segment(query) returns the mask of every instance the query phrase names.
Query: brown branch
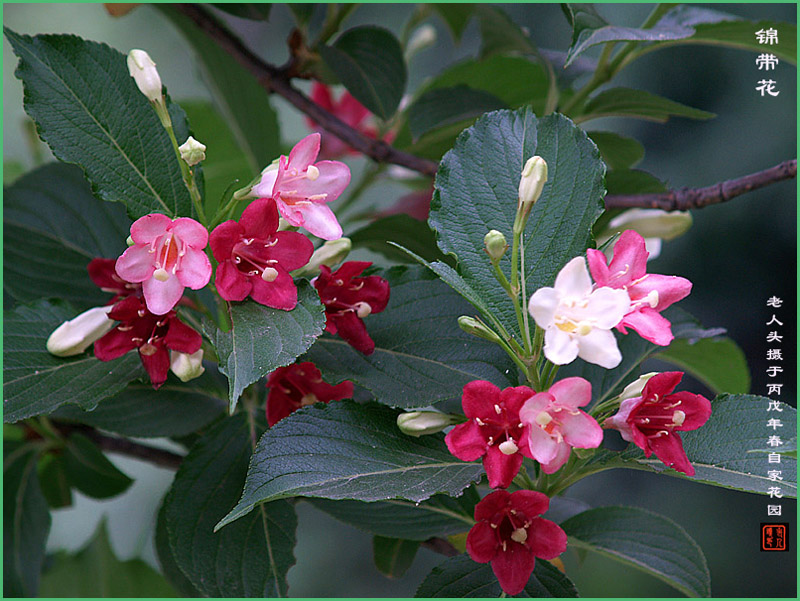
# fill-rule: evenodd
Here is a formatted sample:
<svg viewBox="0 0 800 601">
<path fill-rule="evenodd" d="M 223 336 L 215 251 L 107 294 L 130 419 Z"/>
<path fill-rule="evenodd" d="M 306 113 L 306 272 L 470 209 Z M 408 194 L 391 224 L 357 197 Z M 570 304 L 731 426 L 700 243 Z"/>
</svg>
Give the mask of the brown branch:
<svg viewBox="0 0 800 601">
<path fill-rule="evenodd" d="M 247 48 L 240 40 L 223 26 L 204 7 L 194 4 L 174 4 L 175 8 L 190 19 L 222 48 L 251 73 L 267 91 L 280 95 L 328 132 L 334 135 L 354 149 L 380 163 L 390 163 L 402 166 L 432 177 L 438 168 L 438 163 L 403 152 L 380 140 L 372 139 L 350 127 L 334 115 L 322 108 L 291 84 L 287 69 L 281 69 L 264 61 Z"/>
<path fill-rule="evenodd" d="M 661 193 L 622 195 L 612 195 L 606 196 L 605 201 L 606 208 L 656 208 L 669 211 L 695 209 L 727 201 L 735 197 L 780 181 L 796 177 L 797 171 L 797 159 L 782 162 L 771 168 L 731 180 L 720 182 L 711 186 L 700 188 L 684 188 Z"/>
</svg>

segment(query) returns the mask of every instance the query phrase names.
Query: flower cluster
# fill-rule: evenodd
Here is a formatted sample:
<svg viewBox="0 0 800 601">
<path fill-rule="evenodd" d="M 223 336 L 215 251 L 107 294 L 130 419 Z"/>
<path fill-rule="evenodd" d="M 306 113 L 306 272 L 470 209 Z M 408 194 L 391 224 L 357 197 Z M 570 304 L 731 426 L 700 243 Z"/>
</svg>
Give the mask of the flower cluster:
<svg viewBox="0 0 800 601">
<path fill-rule="evenodd" d="M 327 403 L 333 400 L 339 400 L 353 397 L 354 384 L 348 380 L 336 385 L 331 385 L 323 381 L 320 370 L 311 362 L 302 362 L 279 368 L 270 374 L 267 382 L 268 392 L 266 408 L 266 417 L 270 427 L 299 408 L 319 402 Z"/>
</svg>

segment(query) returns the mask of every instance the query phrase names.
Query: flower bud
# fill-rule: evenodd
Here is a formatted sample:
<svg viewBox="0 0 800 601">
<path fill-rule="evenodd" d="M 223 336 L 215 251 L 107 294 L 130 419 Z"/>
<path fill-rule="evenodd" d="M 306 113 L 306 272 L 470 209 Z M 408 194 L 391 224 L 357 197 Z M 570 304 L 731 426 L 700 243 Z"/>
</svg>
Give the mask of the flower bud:
<svg viewBox="0 0 800 601">
<path fill-rule="evenodd" d="M 189 136 L 185 143 L 179 147 L 179 149 L 182 160 L 190 166 L 194 166 L 202 161 L 206 158 L 205 154 L 206 146 L 195 139 L 191 136 Z"/>
<path fill-rule="evenodd" d="M 295 277 L 304 276 L 315 276 L 319 274 L 321 265 L 332 267 L 346 258 L 352 247 L 352 243 L 350 239 L 345 236 L 336 240 L 327 241 L 319 248 L 315 250 L 308 263 L 304 266 L 291 272 L 291 275 Z"/>
<path fill-rule="evenodd" d="M 498 343 L 501 341 L 498 335 L 479 320 L 468 316 L 460 316 L 458 319 L 458 324 L 461 329 L 467 333 L 490 341 Z"/>
<path fill-rule="evenodd" d="M 129 52 L 127 59 L 127 63 L 130 75 L 133 77 L 140 90 L 151 102 L 158 103 L 162 103 L 162 84 L 155 63 L 145 50 L 134 49 Z"/>
<path fill-rule="evenodd" d="M 191 354 L 170 350 L 170 370 L 183 382 L 187 382 L 198 377 L 204 373 L 204 368 L 202 364 L 203 354 L 203 348 Z"/>
<path fill-rule="evenodd" d="M 642 396 L 643 390 L 648 380 L 659 373 L 657 372 L 651 372 L 642 375 L 635 381 L 624 388 L 618 398 L 620 402 L 628 399 Z"/>
<path fill-rule="evenodd" d="M 665 240 L 671 240 L 683 234 L 692 226 L 693 218 L 689 212 L 677 211 L 669 212 L 659 209 L 630 209 L 620 214 L 609 222 L 609 228 L 613 233 L 627 229 L 634 230 L 645 238 L 659 238 Z"/>
<path fill-rule="evenodd" d="M 539 156 L 532 156 L 526 163 L 523 169 L 519 185 L 519 205 L 531 205 L 537 202 L 541 194 L 548 177 L 548 173 L 547 164 L 543 158 Z"/>
<path fill-rule="evenodd" d="M 424 435 L 437 433 L 447 427 L 456 423 L 459 419 L 458 417 L 434 411 L 414 411 L 402 413 L 397 417 L 397 424 L 399 429 L 406 434 L 417 437 Z"/>
<path fill-rule="evenodd" d="M 502 232 L 495 230 L 491 230 L 484 236 L 484 242 L 485 250 L 493 262 L 498 262 L 508 248 L 508 245 L 505 237 Z"/>
<path fill-rule="evenodd" d="M 81 354 L 92 344 L 112 329 L 116 323 L 106 315 L 113 307 L 108 305 L 87 310 L 71 320 L 64 322 L 49 336 L 46 345 L 48 352 L 58 357 L 67 357 Z"/>
<path fill-rule="evenodd" d="M 129 247 L 136 245 L 133 239 L 132 236 L 129 235 L 126 240 L 126 245 Z"/>
</svg>

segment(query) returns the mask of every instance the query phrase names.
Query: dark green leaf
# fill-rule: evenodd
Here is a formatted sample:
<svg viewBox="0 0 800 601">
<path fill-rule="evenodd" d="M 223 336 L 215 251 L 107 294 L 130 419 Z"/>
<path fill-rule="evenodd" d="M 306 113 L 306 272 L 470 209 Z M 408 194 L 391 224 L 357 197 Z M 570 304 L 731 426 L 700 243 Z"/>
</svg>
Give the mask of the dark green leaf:
<svg viewBox="0 0 800 601">
<path fill-rule="evenodd" d="M 133 219 L 154 212 L 164 213 L 172 217 L 192 215 L 192 203 L 181 176 L 180 168 L 167 134 L 147 99 L 138 89 L 128 72 L 124 55 L 106 45 L 87 41 L 72 35 L 40 35 L 32 38 L 5 29 L 6 36 L 21 61 L 15 75 L 23 81 L 25 92 L 25 110 L 37 124 L 39 134 L 50 146 L 56 157 L 66 162 L 79 164 L 91 182 L 94 193 L 103 200 L 122 202 Z M 186 125 L 175 124 L 177 130 Z"/>
<path fill-rule="evenodd" d="M 382 119 L 387 120 L 395 113 L 405 90 L 407 74 L 401 46 L 393 34 L 386 29 L 370 26 L 363 26 L 350 29 L 343 33 L 332 46 L 321 46 L 320 53 L 327 66 L 334 72 L 350 93 L 368 109 Z"/>
<path fill-rule="evenodd" d="M 206 333 L 212 341 L 219 359 L 220 371 L 228 377 L 230 412 L 234 409 L 239 398 L 246 387 L 278 368 L 292 363 L 296 357 L 306 351 L 323 331 L 325 323 L 324 309 L 315 290 L 305 280 L 298 285 L 298 304 L 291 312 L 270 308 L 250 300 L 242 303 L 231 303 L 230 310 L 233 326 L 229 332 L 216 331 Z"/>
<path fill-rule="evenodd" d="M 415 219 L 405 214 L 399 214 L 382 218 L 367 225 L 349 235 L 354 248 L 365 248 L 381 254 L 394 262 L 405 263 L 413 262 L 408 254 L 388 242 L 395 242 L 401 245 L 428 260 L 446 260 L 445 256 L 439 250 L 432 232 L 426 223 Z"/>
<path fill-rule="evenodd" d="M 270 12 L 272 7 L 272 3 L 257 3 L 259 4 L 249 3 L 245 4 L 241 3 L 214 3 L 211 5 L 222 11 L 240 18 L 258 21 L 268 21 Z"/>
<path fill-rule="evenodd" d="M 691 344 L 686 340 L 675 340 L 663 351 L 653 356 L 676 365 L 690 373 L 709 387 L 715 394 L 730 393 L 748 393 L 750 388 L 750 375 L 746 359 L 743 352 L 735 342 L 729 338 L 716 339 L 706 338 Z"/>
<path fill-rule="evenodd" d="M 109 294 L 100 290 L 89 278 L 86 268 L 90 260 L 96 257 L 115 258 L 125 250 L 125 240 L 129 233 L 130 222 L 122 206 L 100 201 L 92 195 L 89 185 L 78 167 L 61 163 L 51 163 L 28 173 L 4 190 L 4 290 L 19 301 L 26 302 L 44 297 L 59 297 L 74 303 L 81 310 L 106 303 L 110 298 Z"/>
<path fill-rule="evenodd" d="M 437 88 L 423 94 L 408 108 L 408 117 L 409 125 L 412 135 L 416 139 L 434 129 L 473 119 L 488 111 L 507 108 L 506 104 L 494 95 L 484 91 L 473 89 L 464 85 L 459 85 L 449 88 Z"/>
<path fill-rule="evenodd" d="M 169 543 L 169 536 L 166 525 L 166 519 L 164 515 L 165 506 L 162 502 L 156 521 L 155 541 L 155 548 L 159 564 L 161 568 L 161 572 L 167 580 L 183 597 L 190 598 L 196 598 L 204 596 L 194 586 L 182 571 L 176 562 Z"/>
<path fill-rule="evenodd" d="M 595 142 L 600 152 L 601 157 L 609 169 L 618 170 L 630 169 L 643 159 L 645 151 L 643 146 L 635 139 L 622 136 L 613 132 L 599 131 L 587 132 L 589 137 Z"/>
<path fill-rule="evenodd" d="M 716 114 L 687 106 L 642 90 L 618 87 L 601 92 L 591 99 L 582 110 L 580 116 L 576 118 L 576 122 L 582 122 L 602 117 L 618 116 L 638 118 L 663 123 L 673 116 L 702 120 L 713 118 Z"/>
<path fill-rule="evenodd" d="M 36 597 L 51 520 L 48 505 L 40 487 L 36 471 L 38 450 L 30 446 L 4 443 L 3 496 L 3 597 Z"/>
<path fill-rule="evenodd" d="M 304 26 L 309 23 L 313 15 L 314 11 L 318 5 L 313 3 L 291 3 L 287 5 L 294 16 L 298 25 Z"/>
<path fill-rule="evenodd" d="M 560 269 L 570 260 L 591 245 L 591 226 L 602 212 L 604 166 L 595 145 L 568 119 L 561 115 L 552 115 L 538 120 L 527 108 L 516 111 L 499 111 L 487 114 L 459 136 L 453 149 L 444 157 L 437 173 L 429 223 L 437 233 L 439 246 L 443 252 L 456 254 L 460 276 L 480 296 L 510 333 L 517 328 L 513 306 L 508 296 L 495 280 L 492 268 L 484 249 L 484 236 L 491 229 L 500 230 L 511 242 L 521 171 L 528 158 L 538 154 L 547 161 L 549 176 L 541 197 L 533 209 L 526 229 L 525 262 L 527 290 L 531 294 L 540 287 L 551 285 Z M 509 252 L 500 261 L 500 267 L 507 274 L 511 273 Z"/>
<path fill-rule="evenodd" d="M 483 469 L 479 464 L 462 462 L 453 457 L 445 447 L 443 434 L 416 438 L 402 434 L 396 425 L 396 411 L 378 404 L 359 405 L 351 401 L 339 401 L 302 408 L 276 424 L 262 436 L 253 455 L 242 497 L 234 509 L 216 525 L 220 528 L 250 513 L 258 504 L 294 496 L 301 496 L 372 501 L 400 498 L 418 502 L 440 493 L 456 495 L 483 475 Z M 313 438 L 314 442 L 311 446 L 306 443 Z"/>
<path fill-rule="evenodd" d="M 77 316 L 77 312 L 66 303 L 41 301 L 33 305 L 20 307 L 4 314 L 3 376 L 5 396 L 3 408 L 5 422 L 15 422 L 27 417 L 49 413 L 65 403 L 75 402 L 84 409 L 91 409 L 102 399 L 115 395 L 133 380 L 146 377 L 137 353 L 130 353 L 112 362 L 102 362 L 88 354 L 65 358 L 55 357 L 46 351 L 46 342 L 50 334 L 62 323 Z"/>
<path fill-rule="evenodd" d="M 3 160 L 3 186 L 5 187 L 12 184 L 27 171 L 26 167 L 21 161 L 15 160 Z"/>
<path fill-rule="evenodd" d="M 641 170 L 633 169 L 620 169 L 609 171 L 606 175 L 606 185 L 608 190 L 608 194 L 627 194 L 658 193 L 665 192 L 669 189 L 663 182 L 651 174 Z"/>
<path fill-rule="evenodd" d="M 461 598 L 500 597 L 503 593 L 492 571 L 490 564 L 478 564 L 464 554 L 449 558 L 433 569 L 417 590 L 415 597 L 438 598 Z M 534 571 L 527 585 L 517 597 L 529 598 L 550 597 L 578 597 L 578 592 L 566 576 L 546 561 L 537 558 Z"/>
<path fill-rule="evenodd" d="M 711 594 L 709 570 L 701 549 L 682 527 L 668 518 L 640 508 L 614 506 L 591 509 L 569 519 L 560 525 L 568 535 L 570 545 L 590 550 L 638 568 L 660 579 L 689 596 L 698 597 L 707 597 Z"/>
<path fill-rule="evenodd" d="M 140 559 L 121 561 L 117 559 L 110 545 L 104 521 L 87 546 L 73 556 L 63 552 L 56 554 L 54 563 L 42 577 L 41 597 L 70 598 L 127 597 L 161 598 L 178 596 L 162 576 Z"/>
<path fill-rule="evenodd" d="M 54 509 L 72 506 L 72 496 L 70 484 L 67 475 L 63 455 L 53 453 L 44 456 L 40 462 L 38 468 L 39 480 L 43 494 L 47 500 L 49 506 Z"/>
<path fill-rule="evenodd" d="M 489 380 L 502 388 L 516 384 L 516 367 L 498 346 L 462 332 L 456 322 L 460 315 L 474 313 L 471 308 L 421 267 L 396 267 L 380 274 L 389 281 L 391 289 L 389 305 L 384 312 L 367 317 L 364 325 L 377 346 L 371 355 L 361 354 L 339 337 L 322 337 L 305 356 L 318 366 L 327 380 L 340 381 L 348 379 L 370 391 L 379 402 L 396 407 L 423 407 L 447 399 L 460 398 L 464 384 L 476 379 Z"/>
<path fill-rule="evenodd" d="M 297 521 L 294 509 L 287 501 L 279 501 L 262 505 L 247 517 L 215 534 L 213 527 L 236 501 L 244 481 L 255 439 L 263 430 L 261 423 L 250 423 L 246 414 L 240 413 L 217 424 L 194 445 L 182 463 L 166 499 L 162 513 L 174 560 L 196 589 L 208 597 L 261 597 L 286 596 L 288 591 L 286 576 L 289 569 L 295 562 L 293 551 Z"/>
<path fill-rule="evenodd" d="M 388 538 L 376 536 L 373 539 L 373 556 L 376 567 L 383 575 L 389 578 L 399 578 L 406 572 L 413 562 L 420 544 L 420 541 L 412 541 L 394 538 Z"/>
<path fill-rule="evenodd" d="M 475 14 L 478 15 L 481 34 L 481 41 L 480 57 L 484 58 L 496 54 L 520 53 L 527 54 L 536 54 L 537 50 L 526 33 L 521 30 L 501 8 L 480 4 L 475 6 Z"/>
<path fill-rule="evenodd" d="M 98 447 L 86 437 L 78 433 L 72 433 L 67 441 L 64 451 L 64 468 L 70 484 L 88 496 L 101 499 L 115 496 L 127 490 L 133 481 L 109 461 Z"/>
<path fill-rule="evenodd" d="M 444 4 L 431 4 L 430 6 L 440 15 L 447 25 L 456 42 L 460 42 L 464 32 L 475 10 L 475 4 L 448 3 Z"/>
</svg>

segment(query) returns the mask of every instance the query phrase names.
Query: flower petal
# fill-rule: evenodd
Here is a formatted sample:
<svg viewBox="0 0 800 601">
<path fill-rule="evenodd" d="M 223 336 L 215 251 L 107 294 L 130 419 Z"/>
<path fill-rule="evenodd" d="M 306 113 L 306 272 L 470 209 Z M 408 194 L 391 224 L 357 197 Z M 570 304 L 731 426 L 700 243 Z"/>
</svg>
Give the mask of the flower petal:
<svg viewBox="0 0 800 601">
<path fill-rule="evenodd" d="M 511 494 L 504 490 L 497 490 L 485 496 L 475 507 L 474 512 L 474 519 L 477 521 L 487 520 L 491 521 L 498 513 L 508 511 Z"/>
<path fill-rule="evenodd" d="M 653 453 L 666 465 L 689 476 L 693 476 L 695 471 L 684 451 L 681 438 L 676 433 L 671 433 L 667 435 L 657 436 L 648 438 L 649 445 Z"/>
<path fill-rule="evenodd" d="M 331 316 L 336 324 L 338 335 L 351 345 L 355 349 L 367 355 L 371 354 L 374 350 L 375 346 L 374 342 L 369 335 L 363 321 L 358 317 L 354 311 L 349 310 L 340 315 Z"/>
<path fill-rule="evenodd" d="M 319 133 L 312 133 L 301 140 L 295 145 L 289 154 L 287 168 L 290 169 L 296 169 L 299 171 L 305 171 L 316 159 L 319 153 L 321 137 Z"/>
<path fill-rule="evenodd" d="M 549 507 L 550 499 L 544 494 L 536 491 L 526 490 L 522 489 L 511 494 L 511 503 L 512 507 L 526 514 L 529 519 L 542 514 L 546 512 Z"/>
<path fill-rule="evenodd" d="M 548 391 L 555 399 L 558 405 L 572 409 L 587 405 L 591 400 L 591 384 L 583 378 L 579 377 L 570 377 L 560 380 L 552 385 Z"/>
<path fill-rule="evenodd" d="M 535 566 L 535 556 L 529 549 L 522 545 L 514 542 L 509 542 L 506 551 L 500 550 L 491 563 L 493 571 L 499 582 L 502 589 L 506 594 L 511 596 L 519 594 L 528 582 Z"/>
<path fill-rule="evenodd" d="M 479 563 L 487 563 L 494 559 L 498 549 L 495 531 L 487 521 L 479 521 L 470 530 L 467 536 L 466 544 L 466 548 L 469 555 L 473 560 Z"/>
<path fill-rule="evenodd" d="M 648 307 L 646 307 L 630 313 L 625 316 L 620 325 L 624 327 L 628 327 L 634 330 L 643 338 L 659 346 L 667 346 L 674 338 L 671 329 L 671 323 L 655 310 Z"/>
<path fill-rule="evenodd" d="M 553 522 L 547 519 L 541 518 L 535 518 L 528 529 L 528 536 L 526 543 L 536 557 L 549 560 L 557 557 L 565 551 L 567 546 L 567 536 L 563 529 Z"/>
<path fill-rule="evenodd" d="M 252 285 L 249 278 L 238 270 L 229 259 L 220 263 L 216 272 L 215 283 L 217 291 L 224 300 L 229 301 L 242 301 L 249 295 L 252 289 Z"/>
<path fill-rule="evenodd" d="M 175 317 L 170 320 L 169 327 L 166 335 L 164 341 L 165 346 L 169 349 L 184 353 L 191 354 L 199 350 L 202 345 L 202 337 L 198 332 Z"/>
<path fill-rule="evenodd" d="M 291 187 L 295 192 L 292 194 L 313 200 L 313 196 L 324 195 L 324 198 L 315 202 L 329 203 L 337 199 L 349 184 L 351 179 L 350 169 L 344 163 L 337 161 L 320 161 L 314 165 L 318 171 L 318 175 L 314 180 L 303 178 L 292 182 Z"/>
<path fill-rule="evenodd" d="M 507 488 L 519 471 L 522 464 L 523 458 L 522 454 L 518 452 L 508 455 L 499 450 L 498 446 L 490 446 L 483 458 L 483 465 L 488 477 L 489 486 L 492 488 Z"/>
<path fill-rule="evenodd" d="M 473 419 L 468 422 L 457 425 L 446 435 L 445 440 L 448 449 L 454 456 L 463 461 L 473 461 L 483 456 L 487 449 L 487 443 L 481 432 L 480 427 Z"/>
<path fill-rule="evenodd" d="M 174 308 L 183 294 L 185 288 L 176 276 L 169 276 L 167 280 L 163 282 L 151 277 L 143 282 L 143 292 L 147 307 L 150 312 L 156 315 L 164 315 Z M 167 363 L 169 366 L 169 361 L 167 357 Z"/>
<path fill-rule="evenodd" d="M 688 279 L 677 276 L 670 276 L 658 274 L 648 274 L 645 278 L 629 287 L 628 291 L 633 299 L 646 297 L 649 292 L 656 291 L 658 294 L 658 301 L 654 309 L 659 312 L 689 295 L 692 288 L 692 283 Z"/>
<path fill-rule="evenodd" d="M 272 237 L 277 243 L 268 249 L 267 256 L 271 259 L 277 260 L 282 268 L 288 271 L 300 268 L 307 264 L 314 252 L 314 248 L 313 244 L 305 235 L 295 232 L 284 231 L 278 232 Z"/>
<path fill-rule="evenodd" d="M 554 316 L 559 304 L 560 298 L 560 293 L 553 288 L 545 287 L 536 291 L 531 297 L 528 308 L 529 312 L 540 327 L 547 328 L 553 324 Z"/>
<path fill-rule="evenodd" d="M 131 227 L 131 237 L 136 244 L 149 244 L 157 238 L 167 232 L 167 228 L 172 224 L 172 220 L 164 214 L 154 213 L 142 217 L 136 220 Z"/>
<path fill-rule="evenodd" d="M 203 250 L 208 243 L 209 234 L 206 228 L 198 222 L 193 219 L 185 217 L 181 217 L 173 221 L 172 225 L 169 229 L 182 240 L 185 244 L 198 250 Z"/>
<path fill-rule="evenodd" d="M 251 298 L 257 302 L 266 306 L 287 311 L 294 309 L 297 304 L 297 289 L 291 276 L 281 268 L 277 267 L 278 275 L 275 280 L 271 282 L 267 282 L 258 276 L 253 276 L 249 278 L 252 289 L 250 293 Z"/>
<path fill-rule="evenodd" d="M 298 225 L 304 228 L 311 233 L 325 240 L 335 240 L 341 238 L 343 233 L 342 229 L 333 212 L 329 207 L 323 204 L 312 204 L 294 208 L 301 214 L 302 222 Z M 292 222 L 284 215 L 290 223 Z"/>
<path fill-rule="evenodd" d="M 571 451 L 571 447 L 566 442 L 558 443 L 557 452 L 553 460 L 546 463 L 542 463 L 541 468 L 546 474 L 552 474 L 559 470 L 569 459 Z"/>
<path fill-rule="evenodd" d="M 545 332 L 545 340 L 544 353 L 547 359 L 557 365 L 563 365 L 571 363 L 578 356 L 579 350 L 578 336 L 573 336 L 555 327 L 549 327 Z"/>
<path fill-rule="evenodd" d="M 102 361 L 110 361 L 118 358 L 137 347 L 131 340 L 131 336 L 129 332 L 121 332 L 117 326 L 94 343 L 94 354 L 96 358 Z"/>
<path fill-rule="evenodd" d="M 663 399 L 675 389 L 682 379 L 684 372 L 674 371 L 669 372 L 663 372 L 655 375 L 647 381 L 642 392 L 642 397 L 647 400 Z"/>
<path fill-rule="evenodd" d="M 607 286 L 609 279 L 609 273 L 605 255 L 602 251 L 594 249 L 587 249 L 587 260 L 592 278 L 598 286 Z"/>
<path fill-rule="evenodd" d="M 617 325 L 629 311 L 630 307 L 630 298 L 624 290 L 602 287 L 592 292 L 588 299 L 588 303 L 584 311 L 595 319 L 596 327 L 603 329 L 609 330 Z"/>
<path fill-rule="evenodd" d="M 557 455 L 559 443 L 549 434 L 542 429 L 538 424 L 532 423 L 530 427 L 529 438 L 529 448 L 532 458 L 543 464 L 553 461 Z"/>
<path fill-rule="evenodd" d="M 581 410 L 576 414 L 562 412 L 559 414 L 562 424 L 560 430 L 565 440 L 570 446 L 580 448 L 595 448 L 599 447 L 603 440 L 603 434 L 602 429 L 594 418 Z"/>
<path fill-rule="evenodd" d="M 210 262 L 205 252 L 190 246 L 185 249 L 185 253 L 181 260 L 180 267 L 175 274 L 183 286 L 196 290 L 203 288 L 207 285 L 211 277 L 212 269 Z"/>
<path fill-rule="evenodd" d="M 150 378 L 153 388 L 158 389 L 166 381 L 170 367 L 169 354 L 164 347 L 159 347 L 157 351 L 151 355 L 146 355 L 139 353 L 141 361 Z"/>
<path fill-rule="evenodd" d="M 675 430 L 686 431 L 694 430 L 705 424 L 711 416 L 712 410 L 711 402 L 702 395 L 681 391 L 671 395 L 666 399 L 671 405 L 680 400 L 681 405 L 675 408 L 684 412 L 685 416 L 683 423 Z"/>
<path fill-rule="evenodd" d="M 592 289 L 592 283 L 583 257 L 575 257 L 566 264 L 561 270 L 556 278 L 554 287 L 562 297 L 566 296 L 583 297 L 589 295 Z"/>
<path fill-rule="evenodd" d="M 138 244 L 129 248 L 116 260 L 115 269 L 119 277 L 129 282 L 135 283 L 142 282 L 151 277 L 155 269 L 154 264 L 154 254 L 150 252 L 148 246 Z"/>
<path fill-rule="evenodd" d="M 210 244 L 215 260 L 220 263 L 230 259 L 232 255 L 234 246 L 239 242 L 240 238 L 244 235 L 244 231 L 241 225 L 237 221 L 229 220 L 220 224 L 211 232 L 210 239 Z"/>
<path fill-rule="evenodd" d="M 465 385 L 463 389 L 462 400 L 462 407 L 467 418 L 483 418 L 495 414 L 494 405 L 500 402 L 501 392 L 499 388 L 490 382 L 482 380 L 475 380 Z"/>
<path fill-rule="evenodd" d="M 578 337 L 579 349 L 578 355 L 587 362 L 595 364 L 608 369 L 613 368 L 620 364 L 622 357 L 617 345 L 614 335 L 608 330 L 595 328 L 588 335 Z"/>
<path fill-rule="evenodd" d="M 259 198 L 246 207 L 239 221 L 245 236 L 248 237 L 267 238 L 271 236 L 277 231 L 279 223 L 279 217 L 277 207 L 275 201 L 271 198 Z"/>
<path fill-rule="evenodd" d="M 648 255 L 643 237 L 634 230 L 624 230 L 614 246 L 613 257 L 608 267 L 610 285 L 617 288 L 627 285 L 646 274 L 646 264 Z"/>
</svg>

